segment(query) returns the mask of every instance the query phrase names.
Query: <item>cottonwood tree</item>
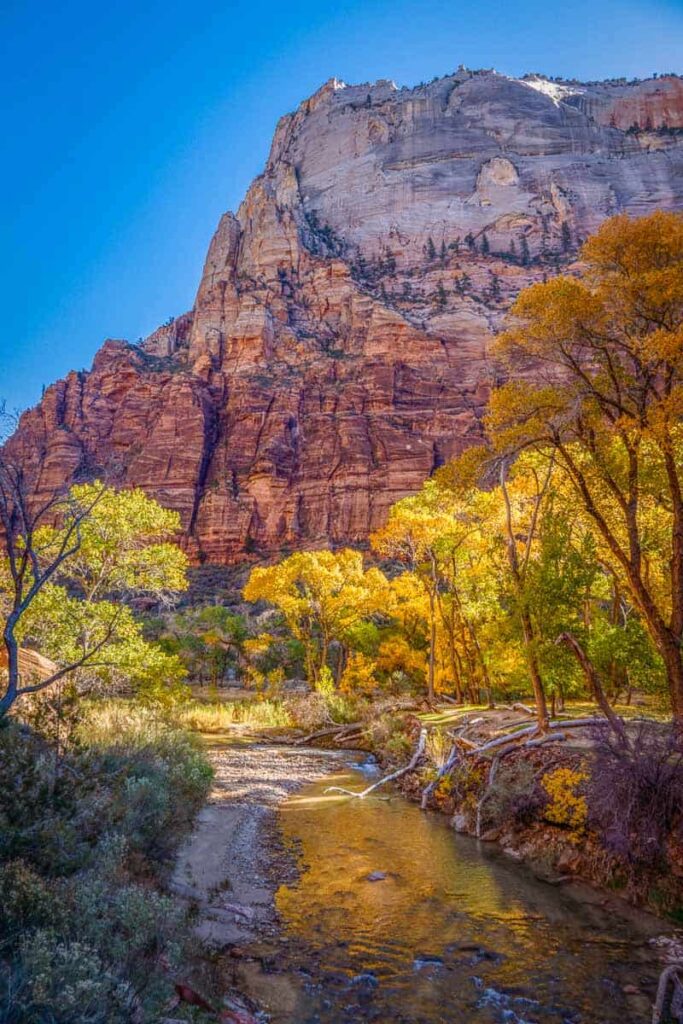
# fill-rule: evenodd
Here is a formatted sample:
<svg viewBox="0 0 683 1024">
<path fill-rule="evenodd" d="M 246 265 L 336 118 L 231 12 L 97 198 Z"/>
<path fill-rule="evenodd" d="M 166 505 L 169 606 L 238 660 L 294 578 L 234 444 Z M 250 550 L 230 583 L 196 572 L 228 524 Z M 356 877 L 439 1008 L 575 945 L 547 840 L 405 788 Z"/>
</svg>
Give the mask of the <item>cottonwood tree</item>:
<svg viewBox="0 0 683 1024">
<path fill-rule="evenodd" d="M 500 337 L 497 348 L 507 365 L 512 379 L 492 395 L 487 427 L 499 451 L 510 455 L 530 447 L 555 463 L 572 487 L 580 507 L 590 520 L 609 566 L 629 594 L 665 666 L 673 717 L 683 727 L 683 288 L 683 215 L 659 212 L 637 220 L 622 215 L 607 221 L 581 249 L 585 269 L 580 277 L 559 277 L 523 290 L 513 308 L 511 327 Z"/>
<path fill-rule="evenodd" d="M 448 468 L 447 478 L 442 474 L 425 482 L 419 494 L 400 500 L 391 508 L 386 524 L 371 537 L 371 544 L 378 554 L 399 561 L 407 569 L 401 586 L 410 589 L 411 579 L 417 584 L 417 593 L 411 603 L 417 608 L 422 606 L 428 639 L 427 689 L 430 701 L 434 698 L 440 649 L 445 647 L 447 674 L 455 689 L 457 701 L 462 701 L 467 688 L 471 701 L 478 702 L 480 685 L 491 699 L 491 682 L 486 655 L 481 640 L 481 630 L 495 610 L 495 597 L 491 575 L 486 573 L 483 546 L 491 511 L 490 495 L 470 487 L 454 486 L 450 478 L 461 477 L 470 460 L 466 458 Z"/>
<path fill-rule="evenodd" d="M 4 448 L 0 448 L 0 527 L 3 561 L 0 594 L 6 667 L 6 680 L 0 698 L 0 717 L 8 712 L 19 696 L 47 688 L 92 659 L 106 643 L 114 629 L 113 621 L 91 648 L 84 647 L 75 658 L 39 680 L 22 685 L 20 678 L 19 649 L 19 633 L 24 619 L 38 597 L 56 576 L 67 560 L 76 554 L 81 545 L 83 524 L 100 498 L 99 492 L 92 495 L 90 504 L 80 504 L 68 494 L 57 493 L 46 499 L 31 500 L 29 482 L 25 468 L 14 461 Z M 41 529 L 55 518 L 61 519 L 62 527 L 58 543 L 41 537 Z M 14 425 L 14 420 L 3 408 L 0 412 L 1 441 L 5 439 Z"/>
<path fill-rule="evenodd" d="M 11 458 L 6 447 L 0 449 L 0 615 L 2 619 L 6 677 L 0 697 L 0 715 L 6 714 L 20 696 L 36 693 L 84 670 L 111 679 L 115 672 L 131 680 L 178 681 L 180 665 L 144 641 L 141 630 L 124 599 L 135 593 L 150 593 L 159 597 L 186 587 L 184 554 L 167 540 L 180 528 L 177 514 L 161 508 L 140 491 L 115 492 L 99 483 L 79 486 L 41 499 L 34 496 L 26 468 Z M 20 644 L 27 639 L 56 662 L 55 670 L 42 673 L 40 678 L 21 679 Z M 11 427 L 10 417 L 4 417 L 5 427 Z"/>
<path fill-rule="evenodd" d="M 538 647 L 538 631 L 531 612 L 528 590 L 528 578 L 531 559 L 538 536 L 541 510 L 552 477 L 553 465 L 552 460 L 541 475 L 532 464 L 529 468 L 525 479 L 530 482 L 528 498 L 529 507 L 523 529 L 523 543 L 519 541 L 519 527 L 515 519 L 514 507 L 508 484 L 508 466 L 504 459 L 501 464 L 499 478 L 505 513 L 505 531 L 508 562 L 517 613 L 521 627 L 529 674 L 533 688 L 537 719 L 541 731 L 547 731 L 549 722 L 545 690 L 541 670 Z"/>
<path fill-rule="evenodd" d="M 308 680 L 317 685 L 327 664 L 330 646 L 333 641 L 344 641 L 351 629 L 374 611 L 383 608 L 386 592 L 386 579 L 378 569 L 364 570 L 362 556 L 359 552 L 347 549 L 338 552 L 324 551 L 297 552 L 277 565 L 254 568 L 243 591 L 244 599 L 251 602 L 264 600 L 280 609 L 293 636 L 302 643 Z"/>
</svg>

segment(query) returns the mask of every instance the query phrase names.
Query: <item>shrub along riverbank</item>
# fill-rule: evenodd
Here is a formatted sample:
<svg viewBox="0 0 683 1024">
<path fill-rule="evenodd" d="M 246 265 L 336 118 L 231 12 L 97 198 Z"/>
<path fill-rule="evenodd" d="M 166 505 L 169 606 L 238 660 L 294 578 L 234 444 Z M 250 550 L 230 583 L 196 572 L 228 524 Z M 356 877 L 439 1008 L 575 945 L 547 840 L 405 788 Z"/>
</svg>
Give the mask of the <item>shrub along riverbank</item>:
<svg viewBox="0 0 683 1024">
<path fill-rule="evenodd" d="M 7 1024 L 35 1024 L 39 1021 L 110 1023 L 157 1019 L 173 994 L 173 976 L 185 959 L 189 924 L 176 902 L 161 891 L 178 845 L 207 794 L 212 772 L 196 740 L 147 709 L 112 704 L 89 709 L 66 747 L 61 749 L 18 720 L 4 720 L 0 727 L 0 1018 Z"/>
</svg>

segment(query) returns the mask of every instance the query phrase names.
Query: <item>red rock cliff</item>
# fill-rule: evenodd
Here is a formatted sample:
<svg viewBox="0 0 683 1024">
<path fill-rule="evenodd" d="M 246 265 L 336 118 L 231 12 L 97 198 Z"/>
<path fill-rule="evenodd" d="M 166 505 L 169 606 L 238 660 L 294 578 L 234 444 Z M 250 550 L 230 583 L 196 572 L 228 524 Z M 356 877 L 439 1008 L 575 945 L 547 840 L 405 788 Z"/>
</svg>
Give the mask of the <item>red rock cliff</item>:
<svg viewBox="0 0 683 1024">
<path fill-rule="evenodd" d="M 236 215 L 225 213 L 210 246 L 194 309 L 151 335 L 139 349 L 117 340 L 104 343 L 89 373 L 73 374 L 49 388 L 39 406 L 24 415 L 10 446 L 32 470 L 37 493 L 47 493 L 71 479 L 102 474 L 124 485 L 139 485 L 182 515 L 187 546 L 196 559 L 226 564 L 253 550 L 268 554 L 287 547 L 363 541 L 382 522 L 391 503 L 417 488 L 433 469 L 473 442 L 494 371 L 486 356 L 491 333 L 520 287 L 571 264 L 579 244 L 604 218 L 621 210 L 640 215 L 656 207 L 683 209 L 683 81 L 672 76 L 639 83 L 555 83 L 533 75 L 523 80 L 466 70 L 408 91 L 386 82 L 350 87 L 333 79 L 278 124 L 266 170 L 253 184 Z"/>
</svg>

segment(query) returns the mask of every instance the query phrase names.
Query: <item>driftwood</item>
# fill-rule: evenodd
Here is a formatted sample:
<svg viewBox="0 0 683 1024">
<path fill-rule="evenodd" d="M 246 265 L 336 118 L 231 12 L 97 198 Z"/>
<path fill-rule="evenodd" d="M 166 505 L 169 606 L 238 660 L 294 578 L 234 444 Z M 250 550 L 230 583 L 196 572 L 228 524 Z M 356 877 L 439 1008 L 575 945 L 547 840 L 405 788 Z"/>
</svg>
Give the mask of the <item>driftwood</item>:
<svg viewBox="0 0 683 1024">
<path fill-rule="evenodd" d="M 491 795 L 493 786 L 500 762 L 506 755 L 517 749 L 536 748 L 552 743 L 564 741 L 567 737 L 562 733 L 558 732 L 553 735 L 545 735 L 531 739 L 519 746 L 512 746 L 496 753 L 491 762 L 488 772 L 486 788 L 477 804 L 475 834 L 476 838 L 481 838 L 482 826 L 482 808 Z"/>
<path fill-rule="evenodd" d="M 540 741 L 548 743 L 567 739 L 563 734 L 555 731 L 561 730 L 607 724 L 603 717 L 590 717 L 577 719 L 549 722 L 551 733 L 537 738 L 538 729 L 536 725 L 527 727 L 504 735 L 488 741 L 482 745 L 472 747 L 466 751 L 466 756 L 475 756 L 511 744 L 510 750 L 523 746 L 539 746 L 543 745 Z M 518 739 L 529 737 L 523 744 L 517 744 Z M 470 746 L 469 741 L 464 741 Z M 460 742 L 464 742 L 461 737 Z"/>
<path fill-rule="evenodd" d="M 530 736 L 537 732 L 537 726 L 533 725 L 523 729 L 497 737 L 467 751 L 467 755 L 477 755 L 515 741 L 525 736 Z"/>
<path fill-rule="evenodd" d="M 375 790 L 389 782 L 394 780 L 415 769 L 424 754 L 427 736 L 427 730 L 423 727 L 420 732 L 418 742 L 410 762 L 405 766 L 384 777 L 375 783 L 360 792 L 352 791 L 342 787 L 333 786 L 325 788 L 325 793 L 338 793 L 352 797 L 363 799 Z"/>
<path fill-rule="evenodd" d="M 318 730 L 304 737 L 300 737 L 293 741 L 293 745 L 300 746 L 304 745 L 314 740 L 330 736 L 337 736 L 344 733 L 350 733 L 355 731 L 359 731 L 363 728 L 362 723 L 353 723 L 344 725 L 337 725 Z"/>
<path fill-rule="evenodd" d="M 594 716 L 585 718 L 562 720 L 557 720 L 550 723 L 548 727 L 552 730 L 554 729 L 577 728 L 595 725 L 603 725 L 607 724 L 606 719 L 601 716 Z"/>
<path fill-rule="evenodd" d="M 435 778 L 423 789 L 421 797 L 421 809 L 426 809 L 429 798 L 436 788 L 441 780 L 451 771 L 459 759 L 460 755 L 456 744 L 453 744 L 445 762 L 438 770 Z"/>
<path fill-rule="evenodd" d="M 365 731 L 363 728 L 356 730 L 337 734 L 333 739 L 335 746 L 344 746 L 358 742 L 360 738 L 364 735 Z"/>
<path fill-rule="evenodd" d="M 683 1022 L 683 964 L 679 963 L 665 967 L 660 976 L 656 999 L 653 1009 L 652 1024 L 663 1024 L 667 1001 L 670 1005 L 670 1016 L 674 1021 Z"/>
<path fill-rule="evenodd" d="M 477 839 L 481 838 L 482 808 L 491 794 L 499 762 L 502 755 L 499 754 L 493 758 L 488 771 L 486 789 L 477 803 L 475 833 Z"/>
<path fill-rule="evenodd" d="M 535 718 L 536 714 L 535 709 L 531 707 L 520 702 L 514 702 L 511 706 L 512 710 L 522 711 L 527 714 Z"/>
<path fill-rule="evenodd" d="M 550 743 L 559 742 L 566 740 L 565 734 L 561 732 L 555 732 L 554 734 L 548 735 L 533 739 L 528 740 L 524 745 L 523 743 L 524 748 L 534 748 L 543 746 Z"/>
</svg>

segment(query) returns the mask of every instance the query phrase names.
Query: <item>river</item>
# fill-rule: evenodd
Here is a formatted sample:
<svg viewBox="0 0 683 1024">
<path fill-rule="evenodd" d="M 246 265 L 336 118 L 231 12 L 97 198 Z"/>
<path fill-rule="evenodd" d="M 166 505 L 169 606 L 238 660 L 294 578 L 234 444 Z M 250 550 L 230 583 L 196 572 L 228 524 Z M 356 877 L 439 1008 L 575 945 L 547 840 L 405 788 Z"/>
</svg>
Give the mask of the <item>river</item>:
<svg viewBox="0 0 683 1024">
<path fill-rule="evenodd" d="M 397 795 L 354 800 L 325 793 L 331 784 L 360 788 L 368 782 L 362 768 L 350 766 L 309 785 L 281 805 L 278 816 L 285 843 L 299 863 L 299 877 L 280 886 L 275 898 L 283 930 L 277 969 L 279 998 L 271 989 L 272 1020 L 280 1024 L 347 1024 L 354 1021 L 485 1024 L 635 1024 L 648 1021 L 658 968 L 646 938 L 665 926 L 634 914 L 619 915 L 601 905 L 602 900 L 539 881 L 527 868 L 514 862 L 493 846 L 454 833 L 443 816 L 423 812 Z"/>
</svg>

